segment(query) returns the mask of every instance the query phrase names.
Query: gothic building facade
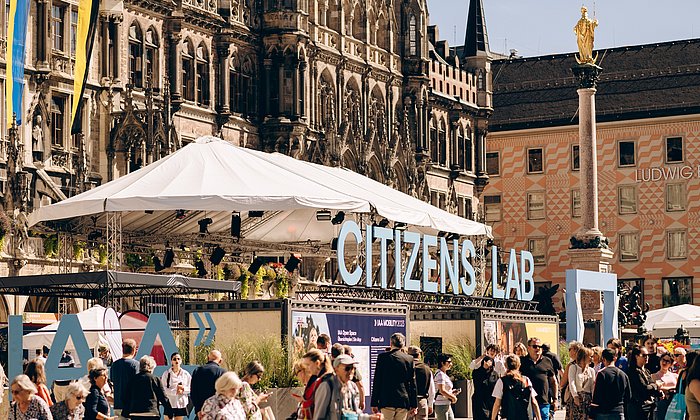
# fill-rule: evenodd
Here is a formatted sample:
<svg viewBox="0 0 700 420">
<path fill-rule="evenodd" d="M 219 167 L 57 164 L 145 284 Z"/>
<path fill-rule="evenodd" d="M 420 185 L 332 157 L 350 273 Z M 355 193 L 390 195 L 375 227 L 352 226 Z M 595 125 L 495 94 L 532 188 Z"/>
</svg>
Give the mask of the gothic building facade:
<svg viewBox="0 0 700 420">
<path fill-rule="evenodd" d="M 27 51 L 23 124 L 3 143 L 5 211 L 12 216 L 70 197 L 90 187 L 115 179 L 154 161 L 203 135 L 216 135 L 237 145 L 288 154 L 297 158 L 353 170 L 463 216 L 474 219 L 479 212 L 478 198 L 487 182 L 484 140 L 491 111 L 491 57 L 480 0 L 471 0 L 464 47 L 452 48 L 439 39 L 437 28 L 429 26 L 426 0 L 102 0 L 86 90 L 83 96 L 82 134 L 70 136 L 70 127 L 77 26 L 76 0 L 32 0 Z M 56 269 L 37 244 L 34 256 L 27 265 L 6 263 L 0 274 L 43 273 Z M 7 305 L 10 312 L 22 312 L 22 305 Z M 0 12 L 6 32 L 7 10 Z M 6 49 L 0 48 L 0 70 Z M 17 255 L 10 245 L 5 255 Z M 12 187 L 11 179 L 23 180 Z M 11 127 L 1 127 L 6 134 Z"/>
</svg>

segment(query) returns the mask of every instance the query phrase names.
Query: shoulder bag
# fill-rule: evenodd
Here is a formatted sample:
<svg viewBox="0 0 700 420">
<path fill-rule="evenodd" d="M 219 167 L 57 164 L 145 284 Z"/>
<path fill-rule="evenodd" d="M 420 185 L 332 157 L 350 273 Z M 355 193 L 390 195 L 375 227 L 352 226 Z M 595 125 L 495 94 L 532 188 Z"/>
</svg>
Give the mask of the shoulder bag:
<svg viewBox="0 0 700 420">
<path fill-rule="evenodd" d="M 674 396 L 668 408 L 665 419 L 668 420 L 684 420 L 685 418 L 686 411 L 685 390 L 683 386 L 683 379 L 679 379 L 679 390 Z"/>
</svg>

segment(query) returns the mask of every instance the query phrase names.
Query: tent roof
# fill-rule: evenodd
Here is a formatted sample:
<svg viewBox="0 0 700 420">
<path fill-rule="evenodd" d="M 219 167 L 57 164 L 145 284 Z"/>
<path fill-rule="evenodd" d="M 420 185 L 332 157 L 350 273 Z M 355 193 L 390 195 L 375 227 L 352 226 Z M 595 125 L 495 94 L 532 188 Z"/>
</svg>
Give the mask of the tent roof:
<svg viewBox="0 0 700 420">
<path fill-rule="evenodd" d="M 76 273 L 35 275 L 8 277 L 0 277 L 0 294 L 31 296 L 56 296 L 81 298 L 99 300 L 109 295 L 115 297 L 127 297 L 151 295 L 188 296 L 195 294 L 218 293 L 233 293 L 240 290 L 240 281 L 222 281 L 191 278 L 175 274 L 171 275 L 161 275 L 108 271 L 96 271 Z"/>
<path fill-rule="evenodd" d="M 94 306 L 78 313 L 77 316 L 86 338 L 90 347 L 94 348 L 101 343 L 106 343 L 106 339 L 104 336 L 104 320 L 106 308 L 100 305 L 94 305 Z M 38 349 L 44 346 L 51 347 L 60 321 L 46 326 L 34 332 L 24 335 L 23 340 L 23 348 L 28 349 Z M 68 350 L 74 350 L 71 339 L 67 347 Z"/>
<path fill-rule="evenodd" d="M 123 212 L 122 230 L 137 236 L 197 232 L 197 222 L 203 210 L 213 221 L 208 232 L 224 232 L 230 228 L 232 211 L 266 211 L 264 218 L 244 218 L 242 229 L 246 238 L 268 242 L 330 241 L 336 232 L 329 222 L 316 223 L 314 211 L 322 209 L 359 213 L 374 212 L 387 219 L 437 231 L 452 232 L 467 236 L 490 235 L 490 227 L 454 215 L 351 171 L 308 163 L 280 154 L 271 154 L 238 147 L 214 137 L 203 137 L 155 163 L 91 190 L 55 204 L 38 209 L 29 216 L 31 225 L 44 221 L 65 219 L 108 212 Z M 185 220 L 175 220 L 173 212 L 180 209 L 192 211 Z M 295 221 L 284 229 L 279 228 L 281 219 Z"/>
<path fill-rule="evenodd" d="M 650 331 L 654 329 L 656 324 L 674 322 L 679 325 L 683 322 L 689 322 L 700 318 L 700 306 L 688 304 L 679 305 L 655 310 L 647 312 L 647 318 L 644 324 L 645 328 Z"/>
</svg>

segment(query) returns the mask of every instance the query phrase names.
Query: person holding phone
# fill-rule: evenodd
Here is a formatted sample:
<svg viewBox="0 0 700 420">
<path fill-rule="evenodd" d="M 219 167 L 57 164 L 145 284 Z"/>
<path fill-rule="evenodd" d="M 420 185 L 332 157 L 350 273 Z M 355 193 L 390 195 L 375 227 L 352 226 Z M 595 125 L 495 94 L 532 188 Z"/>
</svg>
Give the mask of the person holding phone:
<svg viewBox="0 0 700 420">
<path fill-rule="evenodd" d="M 272 393 L 264 393 L 256 394 L 252 388 L 252 385 L 254 385 L 260 381 L 264 373 L 264 366 L 258 361 L 251 361 L 244 370 L 244 375 L 242 379 L 242 387 L 238 397 L 245 411 L 248 420 L 262 420 L 262 413 L 259 404 L 266 401 Z"/>
<path fill-rule="evenodd" d="M 461 389 L 453 389 L 453 384 L 446 372 L 452 368 L 452 355 L 443 353 L 438 356 L 438 371 L 436 372 L 434 381 L 437 388 L 437 396 L 434 403 L 434 410 L 437 420 L 454 420 L 455 418 L 451 405 L 457 402 L 457 396 L 461 391 Z"/>
<path fill-rule="evenodd" d="M 165 413 L 165 420 L 182 420 L 189 415 L 190 398 L 189 398 L 191 386 L 191 377 L 190 373 L 181 368 L 182 358 L 178 352 L 171 354 L 171 368 L 164 372 L 161 378 L 165 394 L 170 402 L 172 410 Z"/>
</svg>

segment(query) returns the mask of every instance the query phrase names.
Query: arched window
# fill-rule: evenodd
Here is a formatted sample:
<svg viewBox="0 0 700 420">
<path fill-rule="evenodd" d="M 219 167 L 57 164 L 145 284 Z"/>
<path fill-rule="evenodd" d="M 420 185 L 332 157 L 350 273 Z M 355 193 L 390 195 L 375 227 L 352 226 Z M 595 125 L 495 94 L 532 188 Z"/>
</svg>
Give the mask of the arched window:
<svg viewBox="0 0 700 420">
<path fill-rule="evenodd" d="M 440 165 L 446 166 L 446 148 L 447 144 L 446 135 L 446 129 L 444 121 L 441 120 L 438 134 L 439 150 L 439 157 L 438 155 Z"/>
<path fill-rule="evenodd" d="M 229 105 L 231 112 L 240 112 L 239 106 L 240 102 L 240 74 L 241 68 L 238 56 L 234 54 L 231 58 L 230 62 L 229 73 L 230 80 L 229 81 Z"/>
<path fill-rule="evenodd" d="M 134 22 L 129 28 L 129 34 L 128 38 L 129 46 L 129 81 L 135 88 L 143 88 L 143 35 L 138 23 Z"/>
<path fill-rule="evenodd" d="M 361 5 L 359 1 L 353 13 L 352 28 L 352 36 L 359 40 L 366 41 L 367 39 L 365 31 L 367 15 L 365 14 L 363 8 L 362 10 Z"/>
<path fill-rule="evenodd" d="M 417 55 L 417 24 L 415 15 L 411 14 L 409 18 L 409 55 L 413 56 Z"/>
<path fill-rule="evenodd" d="M 471 172 L 473 171 L 473 140 L 472 131 L 470 127 L 468 127 L 466 132 L 465 141 L 464 157 L 466 165 L 464 170 Z"/>
<path fill-rule="evenodd" d="M 453 164 L 457 164 L 461 170 L 465 170 L 464 151 L 464 141 L 463 132 L 460 126 L 456 130 L 456 143 L 454 147 L 452 153 L 453 159 Z"/>
<path fill-rule="evenodd" d="M 190 40 L 188 38 L 184 44 L 182 54 L 182 94 L 184 99 L 190 101 L 195 101 L 195 61 L 194 48 Z"/>
<path fill-rule="evenodd" d="M 196 88 L 197 92 L 196 101 L 198 105 L 207 106 L 209 105 L 210 96 L 209 87 L 209 57 L 208 52 L 204 43 L 201 43 L 197 49 L 196 54 Z"/>
<path fill-rule="evenodd" d="M 159 42 L 158 34 L 154 28 L 150 28 L 146 31 L 145 40 L 145 47 L 144 68 L 147 80 L 151 81 L 147 84 L 151 87 L 158 87 L 160 79 L 159 76 L 158 60 Z"/>
<path fill-rule="evenodd" d="M 241 84 L 240 88 L 241 96 L 240 112 L 246 115 L 255 115 L 257 110 L 257 87 L 255 83 L 255 66 L 249 55 L 244 61 L 242 65 L 241 80 Z"/>
<path fill-rule="evenodd" d="M 438 141 L 437 130 L 432 121 L 430 124 L 430 150 L 431 158 L 432 162 L 437 163 L 439 157 L 438 152 L 439 148 L 438 145 Z"/>
</svg>

